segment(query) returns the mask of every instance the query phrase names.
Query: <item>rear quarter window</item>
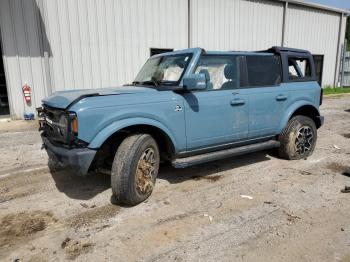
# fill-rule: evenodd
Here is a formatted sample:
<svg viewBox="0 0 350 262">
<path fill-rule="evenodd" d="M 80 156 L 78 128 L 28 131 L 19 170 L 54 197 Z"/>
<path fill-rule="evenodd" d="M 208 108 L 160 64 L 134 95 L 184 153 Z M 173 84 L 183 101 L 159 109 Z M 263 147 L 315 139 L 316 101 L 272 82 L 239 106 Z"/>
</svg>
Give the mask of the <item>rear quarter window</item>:
<svg viewBox="0 0 350 262">
<path fill-rule="evenodd" d="M 270 56 L 246 56 L 247 69 L 248 85 L 251 87 L 258 87 L 279 85 L 281 81 L 281 66 L 280 57 L 272 55 Z"/>
<path fill-rule="evenodd" d="M 308 78 L 311 77 L 311 69 L 310 62 L 308 58 L 304 58 L 288 57 L 288 78 L 291 80 L 296 80 L 304 78 Z"/>
</svg>

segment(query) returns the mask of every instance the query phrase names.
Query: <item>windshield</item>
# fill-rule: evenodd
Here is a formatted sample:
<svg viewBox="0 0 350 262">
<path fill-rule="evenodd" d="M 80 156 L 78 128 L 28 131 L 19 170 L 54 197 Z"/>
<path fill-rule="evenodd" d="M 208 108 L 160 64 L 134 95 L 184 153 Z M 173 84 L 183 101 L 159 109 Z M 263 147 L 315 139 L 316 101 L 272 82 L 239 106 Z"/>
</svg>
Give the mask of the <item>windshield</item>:
<svg viewBox="0 0 350 262">
<path fill-rule="evenodd" d="M 144 84 L 157 86 L 160 85 L 178 85 L 185 70 L 186 69 L 191 57 L 191 54 L 181 54 L 177 55 L 163 56 L 151 58 L 147 61 L 138 74 L 135 79 L 134 84 Z"/>
</svg>

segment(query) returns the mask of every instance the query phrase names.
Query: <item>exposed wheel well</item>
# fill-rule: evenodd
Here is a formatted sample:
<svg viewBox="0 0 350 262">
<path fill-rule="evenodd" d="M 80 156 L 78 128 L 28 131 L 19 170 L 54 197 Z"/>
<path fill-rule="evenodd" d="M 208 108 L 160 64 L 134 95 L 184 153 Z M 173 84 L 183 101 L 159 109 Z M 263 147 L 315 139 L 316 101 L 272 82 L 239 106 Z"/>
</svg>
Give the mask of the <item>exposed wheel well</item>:
<svg viewBox="0 0 350 262">
<path fill-rule="evenodd" d="M 321 126 L 321 122 L 319 118 L 320 115 L 319 114 L 318 110 L 314 107 L 310 105 L 305 105 L 299 108 L 292 114 L 291 118 L 297 115 L 301 115 L 306 116 L 310 118 L 314 121 L 317 128 L 318 128 Z"/>
<path fill-rule="evenodd" d="M 145 133 L 151 135 L 156 141 L 159 147 L 160 155 L 163 160 L 169 160 L 173 157 L 175 153 L 175 149 L 173 144 L 170 138 L 165 132 L 158 128 L 153 126 L 147 125 L 134 125 L 122 129 L 118 131 L 109 137 L 103 144 L 98 151 L 95 158 L 94 163 L 94 168 L 109 168 L 111 165 L 115 154 L 119 146 L 124 139 L 131 134 L 140 133 Z"/>
</svg>

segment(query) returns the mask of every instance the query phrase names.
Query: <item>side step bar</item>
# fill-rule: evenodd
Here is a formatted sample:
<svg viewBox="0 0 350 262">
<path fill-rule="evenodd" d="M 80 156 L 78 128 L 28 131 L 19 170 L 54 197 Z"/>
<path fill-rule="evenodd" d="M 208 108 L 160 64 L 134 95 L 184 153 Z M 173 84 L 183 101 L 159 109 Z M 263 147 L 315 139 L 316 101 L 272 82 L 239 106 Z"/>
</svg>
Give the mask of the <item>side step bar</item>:
<svg viewBox="0 0 350 262">
<path fill-rule="evenodd" d="M 263 150 L 274 148 L 280 146 L 280 142 L 273 140 L 262 142 L 233 148 L 202 154 L 183 158 L 179 158 L 172 161 L 172 165 L 176 168 L 184 168 L 195 165 L 203 163 L 217 160 L 231 157 L 245 154 Z"/>
</svg>

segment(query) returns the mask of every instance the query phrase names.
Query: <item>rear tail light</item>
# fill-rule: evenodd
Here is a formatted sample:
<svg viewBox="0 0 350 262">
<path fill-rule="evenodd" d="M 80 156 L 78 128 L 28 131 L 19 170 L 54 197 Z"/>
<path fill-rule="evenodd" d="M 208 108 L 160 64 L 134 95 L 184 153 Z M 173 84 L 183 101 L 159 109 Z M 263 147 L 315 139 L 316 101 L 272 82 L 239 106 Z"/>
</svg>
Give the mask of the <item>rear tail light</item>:
<svg viewBox="0 0 350 262">
<path fill-rule="evenodd" d="M 322 105 L 323 99 L 323 89 L 321 88 L 320 96 L 320 100 L 319 105 Z"/>
</svg>

